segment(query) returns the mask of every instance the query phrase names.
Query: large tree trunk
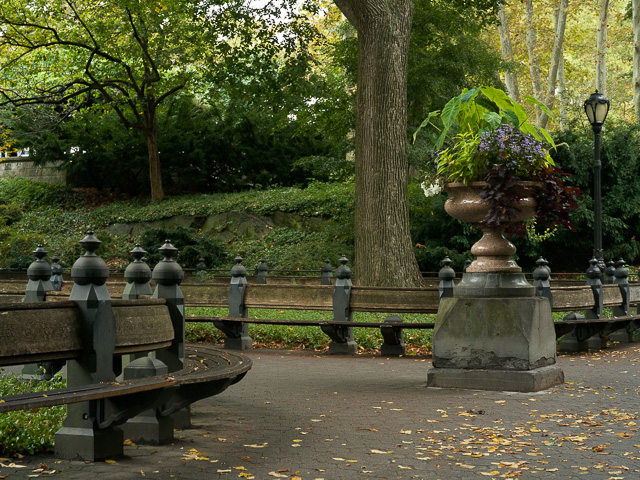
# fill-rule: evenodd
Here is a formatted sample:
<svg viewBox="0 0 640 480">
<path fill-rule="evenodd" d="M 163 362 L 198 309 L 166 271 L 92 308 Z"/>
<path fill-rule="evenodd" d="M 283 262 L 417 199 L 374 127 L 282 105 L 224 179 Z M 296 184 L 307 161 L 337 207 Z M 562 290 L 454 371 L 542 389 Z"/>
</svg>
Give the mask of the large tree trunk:
<svg viewBox="0 0 640 480">
<path fill-rule="evenodd" d="M 600 0 L 599 20 L 597 37 L 596 70 L 596 89 L 606 97 L 606 51 L 608 15 L 609 0 Z"/>
<path fill-rule="evenodd" d="M 526 41 L 529 59 L 530 76 L 532 81 L 534 97 L 540 102 L 544 102 L 544 98 L 543 85 L 542 81 L 540 63 L 537 51 L 537 37 L 535 29 L 535 16 L 532 0 L 527 0 L 525 3 L 526 29 Z M 536 106 L 536 112 L 537 124 L 540 120 L 542 111 Z"/>
<path fill-rule="evenodd" d="M 563 43 L 566 24 L 568 5 L 568 0 L 560 0 L 557 11 L 555 25 L 554 45 L 552 52 L 545 101 L 545 105 L 552 110 L 555 100 L 555 95 L 559 68 L 563 58 Z M 538 126 L 546 129 L 549 118 L 543 111 L 540 116 Z"/>
<path fill-rule="evenodd" d="M 636 119 L 636 123 L 640 123 L 640 0 L 632 0 L 633 45 L 633 84 L 634 88 L 633 101 Z"/>
<path fill-rule="evenodd" d="M 155 102 L 149 102 L 144 112 L 146 127 L 144 130 L 146 137 L 148 150 L 149 164 L 149 170 L 151 197 L 151 201 L 161 201 L 164 197 L 164 192 L 163 188 L 161 166 L 158 149 L 158 135 L 156 111 L 155 106 Z"/>
<path fill-rule="evenodd" d="M 499 7 L 498 16 L 499 22 L 498 26 L 501 48 L 501 58 L 507 62 L 513 62 L 513 53 L 511 39 L 506 12 L 506 7 L 504 3 L 501 3 Z M 505 72 L 505 83 L 508 94 L 511 98 L 519 102 L 520 98 L 519 88 L 517 74 L 515 71 L 509 70 Z"/>
<path fill-rule="evenodd" d="M 357 31 L 359 52 L 356 113 L 355 260 L 356 277 L 359 284 L 374 286 L 419 286 L 422 282 L 414 252 L 410 234 L 408 204 L 407 120 L 406 90 L 408 51 L 413 9 L 413 0 L 334 0 Z"/>
</svg>

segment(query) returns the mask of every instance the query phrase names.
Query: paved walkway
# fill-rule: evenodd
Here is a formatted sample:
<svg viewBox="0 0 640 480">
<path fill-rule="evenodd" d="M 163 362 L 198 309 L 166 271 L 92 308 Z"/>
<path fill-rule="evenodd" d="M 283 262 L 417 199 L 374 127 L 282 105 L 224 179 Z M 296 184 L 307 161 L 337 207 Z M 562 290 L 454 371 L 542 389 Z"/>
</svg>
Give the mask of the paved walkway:
<svg viewBox="0 0 640 480">
<path fill-rule="evenodd" d="M 176 432 L 175 444 L 157 447 L 132 445 L 125 447 L 125 458 L 97 463 L 58 461 L 51 455 L 40 455 L 13 461 L 22 468 L 0 466 L 0 478 L 63 477 L 69 479 L 107 478 L 111 480 L 148 479 L 259 479 L 346 480 L 522 478 L 529 479 L 633 479 L 640 475 L 640 438 L 638 414 L 640 410 L 640 346 L 634 345 L 594 354 L 558 357 L 566 377 L 566 385 L 533 394 L 426 388 L 426 372 L 430 365 L 430 358 L 385 358 L 370 356 L 338 357 L 291 352 L 255 350 L 248 353 L 255 364 L 245 379 L 218 396 L 198 402 L 192 407 L 194 428 Z M 39 468 L 56 473 L 44 475 Z"/>
</svg>

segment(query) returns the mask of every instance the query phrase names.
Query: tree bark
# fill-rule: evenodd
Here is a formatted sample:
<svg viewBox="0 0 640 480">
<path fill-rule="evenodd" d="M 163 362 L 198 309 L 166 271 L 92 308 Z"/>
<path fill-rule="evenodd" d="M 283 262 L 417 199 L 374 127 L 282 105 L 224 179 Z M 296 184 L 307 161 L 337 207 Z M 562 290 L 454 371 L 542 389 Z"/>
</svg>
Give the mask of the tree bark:
<svg viewBox="0 0 640 480">
<path fill-rule="evenodd" d="M 633 34 L 633 83 L 634 87 L 633 100 L 636 122 L 640 122 L 640 0 L 632 0 L 632 12 Z"/>
<path fill-rule="evenodd" d="M 539 57 L 537 51 L 537 38 L 535 29 L 533 0 L 525 0 L 526 27 L 526 41 L 529 59 L 530 76 L 532 81 L 534 97 L 540 102 L 544 102 L 544 96 Z M 542 111 L 536 106 L 536 116 L 538 125 L 541 118 Z"/>
<path fill-rule="evenodd" d="M 553 108 L 555 102 L 558 71 L 563 58 L 563 43 L 566 24 L 568 5 L 568 0 L 560 0 L 558 7 L 556 16 L 554 42 L 551 58 L 551 62 L 550 66 L 545 99 L 545 104 L 549 109 Z M 539 118 L 538 126 L 546 129 L 549 118 L 543 111 Z"/>
<path fill-rule="evenodd" d="M 413 8 L 413 0 L 335 0 L 336 4 L 358 32 L 358 76 L 356 102 L 355 254 L 355 271 L 358 284 L 373 286 L 419 286 L 422 281 L 413 249 L 409 227 L 407 137 L 407 95 L 406 90 L 408 54 Z"/>
<path fill-rule="evenodd" d="M 597 37 L 596 70 L 596 89 L 606 97 L 606 80 L 607 68 L 606 70 L 607 32 L 608 16 L 609 0 L 600 0 L 599 20 Z"/>
<path fill-rule="evenodd" d="M 564 64 L 564 59 L 561 57 L 558 72 L 558 89 L 559 111 L 559 126 L 562 131 L 566 131 L 569 129 L 568 100 L 567 88 L 566 84 Z"/>
<path fill-rule="evenodd" d="M 149 172 L 151 201 L 161 201 L 164 197 L 162 178 L 161 166 L 158 149 L 158 134 L 155 98 L 147 101 L 144 113 L 146 124 L 144 130 L 146 136 L 149 160 Z"/>
<path fill-rule="evenodd" d="M 498 26 L 501 48 L 501 58 L 507 62 L 513 62 L 514 55 L 513 54 L 511 39 L 506 12 L 506 7 L 504 3 L 501 3 L 499 8 L 498 15 L 499 22 Z M 508 94 L 514 100 L 519 102 L 520 97 L 517 73 L 511 70 L 505 71 L 505 83 Z"/>
</svg>

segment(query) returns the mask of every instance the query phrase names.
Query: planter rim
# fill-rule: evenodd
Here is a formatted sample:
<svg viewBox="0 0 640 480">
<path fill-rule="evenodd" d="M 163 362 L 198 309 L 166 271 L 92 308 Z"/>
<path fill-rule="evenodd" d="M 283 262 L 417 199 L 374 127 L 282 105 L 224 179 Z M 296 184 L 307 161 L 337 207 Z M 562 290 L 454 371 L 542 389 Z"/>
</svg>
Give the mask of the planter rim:
<svg viewBox="0 0 640 480">
<path fill-rule="evenodd" d="M 489 183 L 485 181 L 474 181 L 466 183 L 460 182 L 449 182 L 445 183 L 445 187 L 450 188 L 459 188 L 463 187 L 478 188 L 484 188 Z M 526 180 L 524 181 L 518 181 L 517 183 L 523 186 L 527 187 L 536 188 L 540 188 L 543 186 L 543 182 L 537 181 Z"/>
</svg>

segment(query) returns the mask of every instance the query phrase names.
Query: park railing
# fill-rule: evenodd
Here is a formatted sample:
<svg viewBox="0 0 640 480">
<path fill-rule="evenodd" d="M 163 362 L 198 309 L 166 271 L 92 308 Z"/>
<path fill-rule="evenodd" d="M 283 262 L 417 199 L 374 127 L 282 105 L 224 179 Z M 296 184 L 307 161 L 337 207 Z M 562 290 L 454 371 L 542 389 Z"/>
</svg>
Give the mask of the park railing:
<svg viewBox="0 0 640 480">
<path fill-rule="evenodd" d="M 383 352 L 403 352 L 402 332 L 407 329 L 434 328 L 433 318 L 425 318 L 425 322 L 403 322 L 399 315 L 408 313 L 437 314 L 440 299 L 453 296 L 458 274 L 451 268 L 449 259 L 445 258 L 437 280 L 422 288 L 388 288 L 353 285 L 345 257 L 340 259 L 340 266 L 334 271 L 328 258 L 314 276 L 270 276 L 268 267 L 263 260 L 250 276 L 238 256 L 228 276 L 204 276 L 200 272 L 184 281 L 181 286 L 185 307 L 215 307 L 227 309 L 227 315 L 214 317 L 187 317 L 186 322 L 211 322 L 226 334 L 226 348 L 244 349 L 252 346 L 247 325 L 254 323 L 318 325 L 331 338 L 330 353 L 351 353 L 357 348 L 353 340 L 353 328 L 380 328 L 384 337 Z M 579 285 L 574 281 L 552 281 L 548 262 L 540 258 L 532 275 L 536 295 L 548 298 L 554 313 L 567 312 L 564 316 L 557 315 L 554 324 L 561 351 L 579 351 L 605 348 L 612 342 L 631 342 L 640 325 L 638 306 L 640 299 L 640 283 L 628 283 L 629 273 L 622 259 L 609 267 L 603 276 L 592 259 L 585 284 Z M 0 302 L 21 299 L 28 295 L 39 295 L 48 300 L 65 299 L 70 292 L 70 283 L 62 281 L 58 291 L 34 292 L 19 279 L 0 281 Z M 137 256 L 119 281 L 111 280 L 106 284 L 113 298 L 143 298 L 152 287 L 140 287 L 151 280 L 146 278 L 140 283 L 130 274 L 134 266 L 143 263 Z M 251 318 L 250 311 L 254 309 L 295 310 L 311 310 L 331 312 L 333 320 L 317 322 Z M 377 312 L 390 315 L 383 322 L 353 322 L 353 312 Z M 54 275 L 56 283 L 61 280 Z"/>
</svg>

